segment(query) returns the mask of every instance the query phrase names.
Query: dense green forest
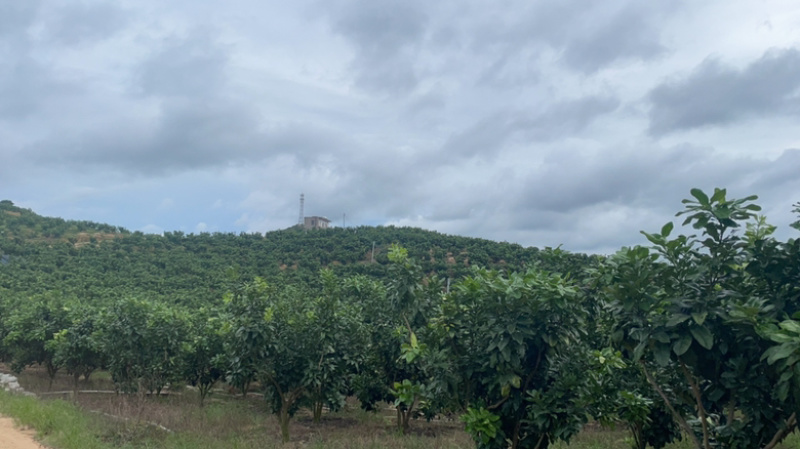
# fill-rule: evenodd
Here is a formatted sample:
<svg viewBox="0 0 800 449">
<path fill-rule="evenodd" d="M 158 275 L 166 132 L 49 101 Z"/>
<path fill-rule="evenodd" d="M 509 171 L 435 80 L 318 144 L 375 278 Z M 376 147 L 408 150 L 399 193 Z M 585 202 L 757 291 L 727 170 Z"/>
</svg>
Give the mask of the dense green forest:
<svg viewBox="0 0 800 449">
<path fill-rule="evenodd" d="M 386 277 L 388 262 L 388 248 L 393 244 L 401 244 L 421 264 L 425 272 L 454 280 L 466 274 L 474 266 L 516 271 L 539 265 L 549 270 L 582 272 L 583 267 L 598 259 L 582 254 L 571 254 L 559 250 L 528 248 L 515 244 L 447 235 L 415 228 L 383 227 L 360 227 L 305 231 L 296 227 L 265 233 L 217 233 L 185 234 L 181 232 L 167 232 L 163 235 L 145 234 L 110 225 L 43 217 L 5 200 L 0 203 L 0 291 L 28 293 L 40 293 L 56 289 L 88 299 L 118 296 L 125 293 L 177 303 L 200 303 L 219 299 L 233 272 L 240 279 L 252 280 L 256 276 L 272 280 L 309 282 L 315 278 L 320 269 L 328 268 L 340 275 L 364 274 L 376 278 Z"/>
<path fill-rule="evenodd" d="M 800 239 L 778 240 L 753 197 L 730 199 L 722 188 L 709 195 L 695 188 L 677 215 L 684 217 L 682 229 L 669 222 L 656 232 L 642 232 L 649 245 L 625 248 L 606 258 L 454 237 L 414 229 L 362 228 L 308 232 L 292 229 L 266 234 L 144 235 L 105 225 L 42 218 L 3 201 L 0 301 L 0 359 L 18 371 L 35 364 L 44 367 L 52 378 L 61 370 L 74 376 L 74 385 L 100 368 L 108 371 L 119 394 L 157 394 L 175 384 L 196 385 L 201 405 L 215 384 L 224 381 L 242 393 L 257 387 L 278 419 L 283 441 L 291 439 L 290 420 L 301 407 L 319 420 L 323 409 L 338 410 L 353 396 L 366 411 L 393 403 L 398 431 L 407 432 L 415 419 L 456 413 L 479 448 L 545 449 L 558 440 L 569 441 L 588 421 L 626 426 L 634 449 L 660 448 L 681 437 L 697 448 L 775 448 L 796 429 L 800 404 Z M 378 249 L 372 262 L 372 241 Z"/>
</svg>

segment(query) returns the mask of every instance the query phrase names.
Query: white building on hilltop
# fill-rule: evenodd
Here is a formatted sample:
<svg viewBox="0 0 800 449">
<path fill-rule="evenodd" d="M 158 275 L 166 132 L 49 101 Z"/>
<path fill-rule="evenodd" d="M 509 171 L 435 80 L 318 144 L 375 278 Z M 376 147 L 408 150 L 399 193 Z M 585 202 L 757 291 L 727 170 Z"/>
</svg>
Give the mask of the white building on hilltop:
<svg viewBox="0 0 800 449">
<path fill-rule="evenodd" d="M 327 229 L 329 226 L 330 220 L 324 217 L 316 216 L 311 216 L 309 217 L 304 217 L 304 222 L 303 226 L 305 230 L 314 229 Z"/>
</svg>

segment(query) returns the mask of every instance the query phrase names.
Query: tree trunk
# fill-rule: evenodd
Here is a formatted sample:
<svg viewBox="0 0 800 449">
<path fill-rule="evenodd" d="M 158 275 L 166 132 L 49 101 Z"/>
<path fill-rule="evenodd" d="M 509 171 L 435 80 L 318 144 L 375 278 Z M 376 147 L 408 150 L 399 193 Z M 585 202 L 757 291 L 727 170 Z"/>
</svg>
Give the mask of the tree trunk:
<svg viewBox="0 0 800 449">
<path fill-rule="evenodd" d="M 634 441 L 634 445 L 636 449 L 646 449 L 646 443 L 643 436 L 643 426 L 638 423 L 629 423 L 629 429 L 633 437 Z"/>
<path fill-rule="evenodd" d="M 45 363 L 49 379 L 49 383 L 48 390 L 52 390 L 52 386 L 54 381 L 55 376 L 58 370 L 55 366 L 51 361 L 48 361 Z"/>
<path fill-rule="evenodd" d="M 316 401 L 313 405 L 313 422 L 318 423 L 321 421 L 321 417 L 323 408 L 323 402 L 321 401 Z"/>
<path fill-rule="evenodd" d="M 510 449 L 517 449 L 519 446 L 519 434 L 521 426 L 521 421 L 517 420 L 515 424 L 514 429 L 512 434 L 511 443 Z"/>
<path fill-rule="evenodd" d="M 77 402 L 79 382 L 80 372 L 76 371 L 73 375 L 73 401 Z"/>
<path fill-rule="evenodd" d="M 198 385 L 198 389 L 200 396 L 200 407 L 204 407 L 204 401 L 211 388 L 214 384 L 205 384 L 199 383 Z"/>
<path fill-rule="evenodd" d="M 284 443 L 289 442 L 290 438 L 289 427 L 289 410 L 291 405 L 288 401 L 284 400 L 281 408 L 279 418 L 281 430 L 282 442 Z"/>
</svg>

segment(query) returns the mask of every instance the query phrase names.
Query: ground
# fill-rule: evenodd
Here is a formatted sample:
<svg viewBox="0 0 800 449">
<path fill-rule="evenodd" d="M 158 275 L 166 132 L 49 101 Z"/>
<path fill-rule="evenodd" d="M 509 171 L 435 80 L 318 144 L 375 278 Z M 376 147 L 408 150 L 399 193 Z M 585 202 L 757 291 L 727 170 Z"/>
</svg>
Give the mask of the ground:
<svg viewBox="0 0 800 449">
<path fill-rule="evenodd" d="M 0 417 L 0 448 L 7 449 L 42 449 L 43 447 L 34 440 L 34 431 L 28 431 L 22 430 L 16 427 L 13 420 L 9 418 Z"/>
</svg>

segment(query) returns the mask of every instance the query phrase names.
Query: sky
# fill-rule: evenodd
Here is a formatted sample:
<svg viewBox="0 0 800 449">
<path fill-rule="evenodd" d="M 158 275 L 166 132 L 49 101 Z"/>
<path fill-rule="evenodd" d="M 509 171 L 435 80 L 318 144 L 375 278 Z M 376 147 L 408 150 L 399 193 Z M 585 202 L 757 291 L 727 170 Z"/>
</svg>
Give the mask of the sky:
<svg viewBox="0 0 800 449">
<path fill-rule="evenodd" d="M 47 216 L 103 222 L 145 232 L 263 232 L 290 227 L 298 222 L 300 193 L 305 194 L 305 215 L 328 216 L 336 226 L 383 225 L 412 226 L 452 234 L 591 253 L 611 253 L 623 245 L 648 244 L 639 230 L 656 231 L 675 218 L 691 188 L 725 188 L 733 199 L 755 194 L 769 222 L 778 226 L 778 237 L 793 237 L 791 205 L 800 200 L 800 4 L 795 0 L 609 1 L 461 0 L 227 0 L 113 0 L 0 0 L 0 198 Z"/>
</svg>

